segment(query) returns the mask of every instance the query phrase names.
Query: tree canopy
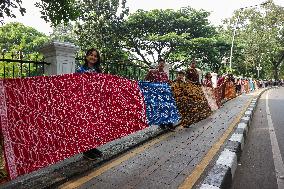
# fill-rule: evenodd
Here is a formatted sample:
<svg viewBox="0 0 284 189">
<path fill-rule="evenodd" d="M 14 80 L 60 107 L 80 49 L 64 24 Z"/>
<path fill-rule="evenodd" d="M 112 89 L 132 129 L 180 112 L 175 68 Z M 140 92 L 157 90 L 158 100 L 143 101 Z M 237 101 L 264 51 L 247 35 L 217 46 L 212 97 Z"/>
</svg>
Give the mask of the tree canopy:
<svg viewBox="0 0 284 189">
<path fill-rule="evenodd" d="M 0 27 L 0 49 L 3 50 L 5 49 L 8 52 L 15 51 L 21 51 L 25 53 L 26 54 L 30 54 L 36 52 L 38 48 L 48 41 L 48 37 L 44 34 L 31 27 L 25 26 L 23 24 L 16 22 L 12 22 Z"/>
<path fill-rule="evenodd" d="M 233 32 L 234 24 L 238 26 L 235 40 L 236 44 L 243 47 L 241 53 L 234 51 L 233 62 L 234 66 L 240 74 L 241 73 L 247 76 L 252 76 L 256 77 L 257 67 L 262 66 L 261 76 L 264 78 L 269 78 L 274 77 L 274 79 L 278 79 L 279 71 L 281 65 L 284 59 L 284 27 L 283 29 L 284 21 L 284 8 L 274 4 L 272 0 L 270 0 L 258 8 L 252 8 L 236 11 L 232 18 L 226 21 L 227 26 L 226 35 L 231 36 Z M 244 58 L 240 58 L 241 55 Z"/>
<path fill-rule="evenodd" d="M 46 21 L 50 21 L 52 25 L 56 26 L 60 24 L 61 23 L 68 23 L 70 20 L 73 21 L 77 19 L 81 13 L 81 9 L 79 7 L 78 1 L 74 0 L 58 0 L 54 1 L 46 0 L 42 0 L 40 1 L 35 3 L 35 6 L 40 8 L 41 10 L 42 18 Z M 3 19 L 6 17 L 16 17 L 15 12 L 15 11 L 19 11 L 20 12 L 22 16 L 28 11 L 22 4 L 22 0 L 3 0 L 1 1 L 0 2 L 0 20 L 3 24 Z"/>
<path fill-rule="evenodd" d="M 269 78 L 273 76 L 276 80 L 281 74 L 283 69 L 284 49 L 284 28 L 284 11 L 282 7 L 276 5 L 270 0 L 258 7 L 241 9 L 237 10 L 231 18 L 226 20 L 223 28 L 217 28 L 211 25 L 207 17 L 211 14 L 204 10 L 196 10 L 190 7 L 185 7 L 178 10 L 153 10 L 149 11 L 139 10 L 134 13 L 130 14 L 125 0 L 105 0 L 97 1 L 64 0 L 53 1 L 41 0 L 34 5 L 41 8 L 42 18 L 52 23 L 54 30 L 48 40 L 68 41 L 80 46 L 82 51 L 92 47 L 98 48 L 104 61 L 124 61 L 128 60 L 136 64 L 150 66 L 160 58 L 164 58 L 171 64 L 173 69 L 185 68 L 193 57 L 198 61 L 198 66 L 204 70 L 222 73 L 230 71 L 237 75 L 242 75 L 248 77 L 257 77 L 257 67 L 263 67 L 259 75 L 263 78 Z M 38 33 L 36 38 L 30 40 L 33 36 L 20 31 L 27 31 L 14 23 L 12 31 L 13 35 L 19 38 L 12 41 L 6 31 L 7 27 L 2 28 L 1 48 L 10 49 L 25 49 L 30 51 L 47 38 Z M 22 5 L 22 0 L 0 1 L 1 10 L 0 18 L 15 16 L 14 11 L 19 10 L 23 15 L 27 10 Z M 220 63 L 225 57 L 229 58 L 233 31 L 236 31 L 235 39 L 232 54 L 232 70 Z M 35 34 L 35 30 L 30 32 Z M 5 44 L 6 39 L 9 43 Z"/>
</svg>

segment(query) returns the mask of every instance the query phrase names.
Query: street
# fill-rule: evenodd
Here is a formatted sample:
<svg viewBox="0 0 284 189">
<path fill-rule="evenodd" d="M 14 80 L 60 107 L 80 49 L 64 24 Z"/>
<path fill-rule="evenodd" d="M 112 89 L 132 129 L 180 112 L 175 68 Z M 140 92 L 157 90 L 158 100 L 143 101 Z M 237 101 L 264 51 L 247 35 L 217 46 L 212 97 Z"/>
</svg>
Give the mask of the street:
<svg viewBox="0 0 284 189">
<path fill-rule="evenodd" d="M 284 188 L 284 168 L 283 164 L 284 146 L 284 87 L 270 90 L 264 93 L 259 100 L 252 122 L 243 153 L 242 154 L 233 182 L 232 189 L 279 189 Z"/>
</svg>

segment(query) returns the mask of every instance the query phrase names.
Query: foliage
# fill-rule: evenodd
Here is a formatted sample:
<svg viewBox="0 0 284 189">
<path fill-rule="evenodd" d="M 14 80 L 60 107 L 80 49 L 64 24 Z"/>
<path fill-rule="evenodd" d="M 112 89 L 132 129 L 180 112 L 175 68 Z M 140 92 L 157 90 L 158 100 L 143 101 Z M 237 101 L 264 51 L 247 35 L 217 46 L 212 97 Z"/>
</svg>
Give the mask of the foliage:
<svg viewBox="0 0 284 189">
<path fill-rule="evenodd" d="M 78 45 L 78 42 L 77 37 L 74 30 L 75 27 L 70 22 L 66 24 L 60 24 L 55 27 L 53 27 L 53 31 L 50 36 L 49 36 L 52 41 L 56 41 L 65 42 L 74 43 L 72 44 Z"/>
<path fill-rule="evenodd" d="M 44 34 L 39 32 L 33 28 L 25 26 L 21 23 L 13 22 L 0 27 L 0 42 L 1 58 L 10 59 L 16 59 L 39 60 L 41 56 L 40 56 L 38 52 L 38 48 L 48 41 L 48 37 Z M 4 69 L 5 68 L 6 75 L 12 75 L 13 70 L 15 72 L 19 72 L 23 69 L 28 70 L 30 65 L 24 64 L 21 69 L 20 65 L 15 63 L 1 62 L 0 65 L 0 75 L 3 75 Z"/>
<path fill-rule="evenodd" d="M 15 22 L 12 22 L 0 27 L 0 49 L 5 49 L 9 52 L 14 51 L 21 51 L 26 54 L 29 54 L 35 52 L 37 48 L 38 48 L 48 41 L 48 37 L 44 34 L 31 27 L 25 26 L 23 24 Z"/>
<path fill-rule="evenodd" d="M 46 22 L 50 21 L 53 26 L 56 26 L 62 23 L 67 23 L 71 20 L 76 20 L 79 16 L 81 14 L 80 10 L 81 10 L 78 5 L 78 1 L 76 0 L 58 0 L 54 1 L 46 0 L 42 0 L 40 1 L 35 3 L 35 6 L 40 8 L 41 10 L 42 17 Z M 14 9 L 18 9 L 23 17 L 27 10 L 22 6 L 22 1 L 20 0 L 2 0 L 4 1 L 0 1 L 0 19 L 2 19 L 6 17 L 16 17 L 13 11 Z"/>
<path fill-rule="evenodd" d="M 3 23 L 3 20 L 2 20 L 5 16 L 14 18 L 16 17 L 13 11 L 13 9 L 19 9 L 19 10 L 22 16 L 26 11 L 26 9 L 22 7 L 22 1 L 20 0 L 1 0 L 0 3 L 0 22 Z"/>
<path fill-rule="evenodd" d="M 38 7 L 41 8 L 41 12 L 42 16 L 41 17 L 47 22 L 51 21 L 52 25 L 56 26 L 62 23 L 67 23 L 71 20 L 76 20 L 82 12 L 80 12 L 80 9 L 76 0 L 58 0 L 54 1 L 46 0 L 42 0 L 40 1 L 42 2 L 34 4 Z"/>
<path fill-rule="evenodd" d="M 198 64 L 197 66 L 206 72 L 210 71 L 218 73 L 223 69 L 223 65 L 221 63 L 224 56 L 229 52 L 230 48 L 230 44 L 228 43 L 219 36 L 216 35 L 216 37 L 208 38 L 201 38 L 203 37 L 196 38 L 189 40 L 185 43 L 185 45 L 180 48 L 177 48 L 177 52 L 185 53 L 183 57 L 183 62 L 187 63 L 190 62 L 190 59 L 194 58 L 197 60 Z M 177 67 L 181 67 L 182 64 Z M 191 52 L 189 53 L 186 52 Z"/>
<path fill-rule="evenodd" d="M 126 0 L 121 1 L 117 0 L 105 0 L 103 1 L 83 1 L 80 5 L 81 11 L 85 13 L 80 16 L 80 20 L 76 23 L 76 27 L 75 32 L 78 38 L 79 45 L 83 51 L 90 48 L 95 47 L 101 52 L 104 61 L 125 60 L 129 57 L 123 49 L 121 45 L 121 39 L 124 34 L 121 28 L 122 22 L 124 21 L 124 17 L 128 14 L 128 9 L 125 4 L 126 4 Z"/>
<path fill-rule="evenodd" d="M 226 21 L 227 27 L 227 35 L 232 33 L 235 24 L 238 25 L 236 38 L 235 42 L 243 47 L 243 50 L 237 54 L 234 54 L 233 58 L 233 62 L 239 73 L 245 73 L 246 76 L 251 77 L 251 76 L 256 77 L 257 73 L 256 67 L 260 66 L 262 67 L 261 74 L 262 78 L 274 77 L 274 79 L 278 79 L 279 69 L 284 59 L 284 34 L 283 30 L 284 20 L 284 11 L 283 7 L 278 6 L 274 4 L 272 0 L 270 0 L 266 3 L 261 5 L 260 9 L 256 8 L 249 8 L 244 10 L 236 11 L 234 16 L 229 20 Z M 244 57 L 243 58 L 239 58 L 238 54 Z M 245 71 L 240 69 L 243 69 L 245 66 Z"/>
<path fill-rule="evenodd" d="M 182 47 L 186 45 L 191 39 L 202 37 L 212 37 L 215 33 L 215 29 L 209 23 L 207 18 L 209 14 L 208 12 L 202 10 L 198 11 L 188 7 L 180 10 L 176 11 L 170 9 L 166 10 L 157 10 L 147 11 L 139 10 L 135 13 L 130 15 L 125 22 L 123 27 L 125 35 L 123 36 L 124 44 L 124 48 L 136 56 L 137 60 L 144 62 L 148 66 L 155 62 L 161 57 L 168 59 L 172 62 L 171 63 L 184 60 L 184 55 L 190 52 L 181 52 Z"/>
</svg>

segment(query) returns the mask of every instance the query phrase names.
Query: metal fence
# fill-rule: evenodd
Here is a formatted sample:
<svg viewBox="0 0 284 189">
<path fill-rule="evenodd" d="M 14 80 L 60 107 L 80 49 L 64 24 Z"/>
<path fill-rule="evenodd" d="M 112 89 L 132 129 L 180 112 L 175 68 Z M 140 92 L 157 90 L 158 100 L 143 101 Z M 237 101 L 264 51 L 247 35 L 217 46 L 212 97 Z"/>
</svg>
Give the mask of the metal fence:
<svg viewBox="0 0 284 189">
<path fill-rule="evenodd" d="M 24 57 L 22 53 L 15 54 L 13 53 L 3 53 L 0 57 L 0 78 L 11 78 L 26 77 L 39 76 L 44 75 L 45 64 L 46 65 L 50 64 L 48 63 L 47 63 L 42 60 L 37 60 L 37 58 L 34 59 L 36 60 L 30 60 L 24 59 Z"/>
<path fill-rule="evenodd" d="M 0 78 L 10 78 L 27 77 L 40 76 L 44 75 L 45 66 L 51 64 L 46 62 L 42 59 L 37 61 L 38 57 L 34 58 L 36 60 L 27 60 L 21 53 L 16 54 L 10 53 L 11 54 L 6 53 L 6 54 L 2 53 L 0 57 Z M 149 68 L 135 64 L 130 62 L 118 61 L 111 62 L 102 62 L 103 73 L 118 75 L 129 79 L 138 80 L 143 80 L 148 72 Z M 83 59 L 78 57 L 74 60 L 76 60 L 76 69 L 83 64 Z M 175 72 L 170 70 L 170 78 L 172 81 L 175 77 Z M 28 57 L 27 54 L 25 57 Z"/>
<path fill-rule="evenodd" d="M 120 61 L 115 61 L 111 62 L 102 62 L 101 65 L 104 73 L 110 74 L 117 75 L 130 79 L 137 80 L 143 80 L 148 72 L 149 71 L 149 67 L 142 66 L 134 64 L 135 63 Z M 83 66 L 84 62 L 83 58 L 76 57 L 76 69 L 78 69 L 82 64 Z M 174 80 L 176 76 L 176 71 L 170 70 L 169 76 L 170 78 L 170 80 Z"/>
<path fill-rule="evenodd" d="M 102 62 L 101 64 L 103 72 L 103 73 L 116 75 L 124 77 L 129 79 L 138 80 L 143 80 L 146 75 L 148 72 L 149 68 L 138 65 L 136 65 L 130 62 L 118 61 L 114 61 L 112 62 Z M 76 61 L 76 69 L 78 69 L 82 64 L 83 66 L 84 62 L 82 58 L 78 58 L 77 56 Z"/>
</svg>

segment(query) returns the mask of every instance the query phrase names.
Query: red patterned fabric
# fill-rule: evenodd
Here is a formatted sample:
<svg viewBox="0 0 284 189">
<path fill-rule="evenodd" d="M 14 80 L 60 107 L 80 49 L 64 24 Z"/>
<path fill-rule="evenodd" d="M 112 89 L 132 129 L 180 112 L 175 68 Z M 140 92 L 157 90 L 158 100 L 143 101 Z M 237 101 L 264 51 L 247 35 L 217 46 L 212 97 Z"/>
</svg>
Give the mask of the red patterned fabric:
<svg viewBox="0 0 284 189">
<path fill-rule="evenodd" d="M 132 81 L 116 76 L 87 73 L 85 74 L 75 74 L 47 77 L 37 77 L 22 79 L 12 79 L 0 80 L 0 99 L 1 127 L 4 138 L 5 153 L 10 176 L 12 179 L 20 175 L 31 172 L 74 155 L 93 148 L 142 129 L 149 127 L 146 123 L 146 110 L 142 94 L 136 81 Z"/>
</svg>

